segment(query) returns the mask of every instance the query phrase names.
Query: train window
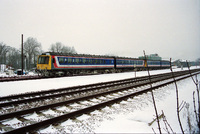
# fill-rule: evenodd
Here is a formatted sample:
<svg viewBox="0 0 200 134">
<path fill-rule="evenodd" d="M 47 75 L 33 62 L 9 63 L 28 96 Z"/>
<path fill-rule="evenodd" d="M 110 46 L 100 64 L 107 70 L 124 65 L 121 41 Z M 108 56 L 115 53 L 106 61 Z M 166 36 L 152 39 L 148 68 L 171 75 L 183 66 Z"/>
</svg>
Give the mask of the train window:
<svg viewBox="0 0 200 134">
<path fill-rule="evenodd" d="M 96 60 L 95 58 L 95 64 L 99 63 L 98 62 L 97 58 Z"/>
<path fill-rule="evenodd" d="M 75 60 L 74 58 L 74 63 L 77 64 L 79 63 L 79 59 L 77 57 Z"/>
<path fill-rule="evenodd" d="M 100 59 L 98 59 L 97 62 L 97 64 L 100 64 Z"/>
<path fill-rule="evenodd" d="M 82 59 L 80 57 L 79 62 L 80 63 L 82 64 Z"/>
<path fill-rule="evenodd" d="M 133 61 L 131 59 L 130 64 L 133 64 Z"/>
<path fill-rule="evenodd" d="M 68 59 L 66 57 L 65 59 L 65 63 L 67 63 Z"/>
<path fill-rule="evenodd" d="M 68 63 L 72 63 L 72 59 L 70 58 L 68 58 Z"/>
<path fill-rule="evenodd" d="M 40 56 L 38 60 L 38 64 L 48 64 L 49 62 L 49 57 L 47 56 Z"/>
<path fill-rule="evenodd" d="M 73 57 L 72 59 L 72 63 L 74 64 L 75 63 L 75 59 Z"/>
<path fill-rule="evenodd" d="M 92 59 L 89 59 L 89 64 L 92 64 Z"/>
<path fill-rule="evenodd" d="M 139 61 L 138 63 L 139 65 L 143 65 L 143 61 Z"/>
<path fill-rule="evenodd" d="M 148 66 L 149 65 L 152 65 L 152 61 L 147 61 Z"/>
<path fill-rule="evenodd" d="M 82 59 L 82 63 L 85 64 L 86 63 L 86 59 Z"/>
<path fill-rule="evenodd" d="M 63 57 L 59 57 L 59 63 L 64 63 L 64 58 Z"/>
<path fill-rule="evenodd" d="M 89 62 L 89 60 L 87 58 L 85 63 L 88 64 Z"/>
<path fill-rule="evenodd" d="M 93 58 L 92 60 L 92 64 L 95 64 L 95 60 Z"/>
<path fill-rule="evenodd" d="M 100 63 L 101 64 L 103 64 L 103 60 L 101 58 Z"/>
<path fill-rule="evenodd" d="M 117 60 L 117 64 L 121 64 L 121 60 Z"/>
</svg>

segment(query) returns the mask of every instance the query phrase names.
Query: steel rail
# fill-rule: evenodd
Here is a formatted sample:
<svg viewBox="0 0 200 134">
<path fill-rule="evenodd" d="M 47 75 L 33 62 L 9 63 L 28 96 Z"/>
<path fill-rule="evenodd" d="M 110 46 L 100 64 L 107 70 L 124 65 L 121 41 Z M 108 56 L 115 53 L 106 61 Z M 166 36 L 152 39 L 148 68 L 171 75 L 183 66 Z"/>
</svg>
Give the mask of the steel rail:
<svg viewBox="0 0 200 134">
<path fill-rule="evenodd" d="M 143 76 L 141 77 L 131 78 L 120 80 L 114 81 L 104 82 L 91 84 L 79 86 L 68 87 L 68 88 L 52 89 L 43 91 L 35 92 L 20 94 L 14 95 L 4 96 L 0 97 L 0 101 L 2 101 L 8 99 L 14 99 L 26 97 L 32 96 L 31 97 L 40 95 L 51 94 L 59 92 L 61 92 L 69 90 L 74 90 L 80 88 L 90 87 L 97 86 L 102 86 L 104 83 L 104 85 L 109 84 L 120 82 L 122 82 L 132 80 L 138 81 L 141 80 L 148 79 L 148 77 L 147 76 Z M 163 74 L 159 74 L 157 75 L 152 75 L 151 78 L 155 77 L 159 77 L 163 75 Z M 171 75 L 171 73 L 165 73 L 164 75 Z M 180 71 L 178 71 L 183 73 L 188 71 Z M 195 70 L 192 71 L 195 72 Z"/>
<path fill-rule="evenodd" d="M 113 99 L 97 104 L 72 112 L 56 117 L 39 122 L 29 125 L 19 128 L 6 132 L 7 133 L 23 133 L 37 131 L 39 129 L 49 126 L 49 125 L 62 122 L 70 118 L 72 118 L 76 117 L 85 113 L 88 113 L 97 109 L 103 108 L 104 107 L 118 102 L 129 98 L 131 97 L 145 93 L 151 90 L 158 89 L 156 88 L 162 87 L 166 85 L 170 84 L 174 82 L 174 80 L 170 80 L 170 81 L 151 87 L 153 88 L 148 88 L 138 91 L 134 91 L 136 92 Z M 186 78 L 190 77 L 190 75 L 188 73 L 186 76 L 179 78 L 176 79 L 176 81 L 179 81 Z M 199 74 L 199 71 L 198 73 L 193 74 L 191 75 Z"/>
<path fill-rule="evenodd" d="M 14 112 L 1 115 L 0 116 L 0 120 L 4 120 L 9 118 L 13 118 L 17 116 L 20 116 L 26 114 L 32 113 L 33 111 L 36 112 L 40 111 L 54 107 L 56 107 L 60 106 L 65 105 L 79 101 L 86 100 L 92 98 L 99 97 L 97 96 L 102 96 L 108 94 L 117 92 L 128 89 L 133 88 L 140 87 L 138 86 L 143 86 L 151 83 L 148 81 L 144 81 L 146 82 L 136 83 L 130 86 L 120 87 L 110 91 L 100 92 L 102 93 L 97 93 L 93 95 L 86 96 L 73 99 L 61 102 L 50 104 L 38 107 L 25 110 L 19 111 Z M 159 79 L 152 80 L 153 83 L 157 82 L 162 81 L 170 78 L 168 76 L 167 78 Z"/>
<path fill-rule="evenodd" d="M 0 103 L 0 107 L 4 107 L 18 104 L 31 102 L 51 98 L 59 97 L 67 95 L 75 94 L 83 92 L 86 92 L 99 89 L 106 88 L 114 86 L 118 86 L 124 84 L 130 84 L 137 81 L 138 82 L 145 80 L 148 80 L 148 77 L 144 76 L 144 77 L 135 78 L 123 79 L 125 80 L 112 81 L 103 83 L 99 83 L 87 85 L 81 86 L 77 86 L 69 88 L 63 88 L 51 91 L 36 92 L 36 93 L 23 94 L 12 96 L 8 96 L 0 98 L 0 101 L 7 99 L 13 100 L 11 99 L 16 99 L 21 98 L 20 99 L 20 100 L 15 101 L 11 101 L 3 103 Z M 171 76 L 171 73 L 167 73 L 163 76 L 163 74 L 155 75 L 154 75 L 151 77 L 152 79 L 157 78 L 161 79 L 161 77 L 167 76 Z M 70 90 L 74 89 L 74 90 L 78 88 L 80 89 L 80 87 L 83 88 L 87 87 L 87 89 L 78 90 L 74 91 L 70 91 L 65 93 L 62 92 L 65 91 Z M 181 75 L 181 74 L 185 72 L 177 72 L 176 75 Z M 30 97 L 31 95 L 31 98 L 25 99 L 21 99 L 23 96 L 24 97 Z M 33 97 L 33 94 L 37 96 L 40 96 L 38 97 Z M 57 93 L 55 94 L 49 94 L 51 93 Z M 180 74 L 178 73 L 182 73 Z M 91 88 L 88 88 L 89 87 Z"/>
</svg>

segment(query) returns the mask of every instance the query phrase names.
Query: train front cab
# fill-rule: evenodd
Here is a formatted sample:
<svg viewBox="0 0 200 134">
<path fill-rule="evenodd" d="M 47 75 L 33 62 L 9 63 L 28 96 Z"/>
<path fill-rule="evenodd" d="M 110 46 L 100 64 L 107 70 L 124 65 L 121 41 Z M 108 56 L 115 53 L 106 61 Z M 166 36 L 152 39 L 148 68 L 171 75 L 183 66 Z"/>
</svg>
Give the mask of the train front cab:
<svg viewBox="0 0 200 134">
<path fill-rule="evenodd" d="M 38 55 L 37 66 L 37 71 L 42 74 L 45 75 L 45 73 L 49 72 L 51 69 L 51 56 L 49 55 L 40 55 L 39 57 Z"/>
</svg>

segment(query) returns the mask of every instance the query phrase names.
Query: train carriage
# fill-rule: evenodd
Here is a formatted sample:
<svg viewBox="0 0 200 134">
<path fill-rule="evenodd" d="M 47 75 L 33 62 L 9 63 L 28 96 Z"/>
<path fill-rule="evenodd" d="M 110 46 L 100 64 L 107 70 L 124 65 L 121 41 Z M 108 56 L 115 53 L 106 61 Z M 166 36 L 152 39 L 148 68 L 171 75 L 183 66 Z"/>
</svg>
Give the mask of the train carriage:
<svg viewBox="0 0 200 134">
<path fill-rule="evenodd" d="M 135 59 L 131 58 L 116 58 L 116 69 L 131 69 L 138 68 L 136 69 L 144 68 L 144 60 Z"/>
<path fill-rule="evenodd" d="M 114 68 L 114 58 L 102 56 L 87 55 L 69 54 L 64 54 L 48 52 L 46 53 L 44 53 L 38 57 L 37 69 L 38 71 L 39 72 L 45 75 L 59 75 L 78 74 L 84 72 L 89 72 L 97 70 L 97 71 L 102 72 L 101 70 L 109 70 Z M 40 62 L 44 60 L 47 60 L 44 62 Z"/>
<path fill-rule="evenodd" d="M 150 69 L 156 69 L 161 67 L 161 61 L 159 60 L 147 60 L 147 64 Z"/>
<path fill-rule="evenodd" d="M 108 68 L 113 68 L 114 66 L 114 62 L 112 58 L 102 58 L 86 57 L 69 56 L 52 56 L 52 57 L 54 60 L 53 65 L 54 69 L 85 69 Z"/>
<path fill-rule="evenodd" d="M 132 58 L 122 57 L 103 56 L 95 55 L 74 54 L 65 54 L 59 53 L 47 52 L 40 55 L 38 56 L 37 69 L 37 71 L 46 76 L 63 75 L 69 75 L 85 73 L 95 73 L 93 72 L 102 73 L 115 72 L 119 72 L 127 70 L 131 70 L 135 69 L 140 70 L 145 70 L 148 64 L 149 69 L 160 69 L 169 68 L 170 66 L 170 62 L 168 61 L 156 60 L 148 60 Z"/>
<path fill-rule="evenodd" d="M 161 63 L 161 67 L 164 68 L 170 68 L 170 61 L 164 60 L 162 60 Z"/>
</svg>

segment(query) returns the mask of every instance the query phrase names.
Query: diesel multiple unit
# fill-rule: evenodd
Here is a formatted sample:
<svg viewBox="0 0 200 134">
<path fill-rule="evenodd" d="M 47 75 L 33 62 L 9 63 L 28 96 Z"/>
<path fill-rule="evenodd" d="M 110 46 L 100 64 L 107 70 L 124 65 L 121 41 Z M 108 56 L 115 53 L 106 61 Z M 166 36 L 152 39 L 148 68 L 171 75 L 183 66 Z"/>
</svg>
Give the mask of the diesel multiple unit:
<svg viewBox="0 0 200 134">
<path fill-rule="evenodd" d="M 133 58 L 119 57 L 108 56 L 92 55 L 72 54 L 55 53 L 51 52 L 47 52 L 40 55 L 38 56 L 37 67 L 37 71 L 47 76 L 62 75 L 82 74 L 83 73 L 96 73 L 94 72 L 100 73 L 119 72 L 127 70 L 135 69 L 140 70 L 145 70 L 147 66 L 147 64 L 150 69 L 161 69 L 168 68 L 170 67 L 170 63 L 169 61 L 157 60 L 145 60 Z"/>
</svg>

